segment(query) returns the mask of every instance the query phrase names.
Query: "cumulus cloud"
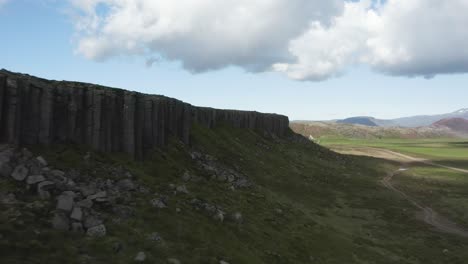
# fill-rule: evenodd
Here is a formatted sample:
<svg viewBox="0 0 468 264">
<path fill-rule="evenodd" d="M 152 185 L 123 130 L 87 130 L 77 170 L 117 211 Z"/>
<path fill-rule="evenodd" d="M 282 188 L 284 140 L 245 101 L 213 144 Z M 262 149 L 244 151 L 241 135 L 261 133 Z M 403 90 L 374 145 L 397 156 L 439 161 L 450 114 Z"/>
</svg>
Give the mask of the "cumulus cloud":
<svg viewBox="0 0 468 264">
<path fill-rule="evenodd" d="M 276 71 L 298 80 L 322 80 L 342 74 L 352 65 L 363 64 L 383 73 L 394 75 L 431 77 L 437 74 L 468 72 L 468 0 L 388 0 L 379 2 L 368 0 L 357 1 L 329 0 L 180 0 L 70 0 L 77 14 L 76 25 L 78 35 L 77 52 L 90 59 L 104 60 L 117 56 L 143 56 L 151 65 L 155 58 L 181 62 L 183 67 L 193 72 L 200 72 L 217 69 L 233 65 L 242 67 L 249 71 Z"/>
<path fill-rule="evenodd" d="M 267 70 L 274 62 L 293 59 L 288 51 L 289 41 L 306 30 L 310 21 L 314 20 L 327 24 L 332 16 L 340 13 L 342 6 L 342 0 L 333 0 L 329 1 L 315 0 L 188 0 L 181 1 L 165 0 L 73 0 L 72 4 L 83 14 L 76 24 L 81 36 L 78 45 L 78 52 L 91 59 L 101 60 L 118 55 L 135 55 L 152 56 L 155 52 L 167 59 L 181 61 L 186 69 L 196 72 L 217 69 L 231 65 L 237 65 L 253 71 Z"/>
</svg>

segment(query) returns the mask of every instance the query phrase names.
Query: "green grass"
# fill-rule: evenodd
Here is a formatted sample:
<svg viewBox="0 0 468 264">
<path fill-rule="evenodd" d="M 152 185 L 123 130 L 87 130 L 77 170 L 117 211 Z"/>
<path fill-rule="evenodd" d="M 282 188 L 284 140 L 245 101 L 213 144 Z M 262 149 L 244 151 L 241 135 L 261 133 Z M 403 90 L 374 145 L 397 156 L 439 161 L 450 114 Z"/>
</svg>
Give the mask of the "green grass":
<svg viewBox="0 0 468 264">
<path fill-rule="evenodd" d="M 164 263 L 167 257 L 176 257 L 184 263 L 218 263 L 222 259 L 232 263 L 462 263 L 468 258 L 468 240 L 436 232 L 415 217 L 416 211 L 408 202 L 381 186 L 380 181 L 388 172 L 397 168 L 397 164 L 370 158 L 339 155 L 315 144 L 300 143 L 284 139 L 267 139 L 251 131 L 220 127 L 213 130 L 195 127 L 190 147 L 174 141 L 165 149 L 154 152 L 151 158 L 143 162 L 136 162 L 122 155 L 94 154 L 96 160 L 114 166 L 123 165 L 130 169 L 140 183 L 151 189 L 151 194 L 137 194 L 131 204 L 136 210 L 134 218 L 113 224 L 111 211 L 105 211 L 108 236 L 98 240 L 50 230 L 48 210 L 30 213 L 25 207 L 16 208 L 24 214 L 12 222 L 6 205 L 0 205 L 0 234 L 4 235 L 0 243 L 0 261 L 6 263 L 79 263 L 80 256 L 87 255 L 93 258 L 92 263 L 132 263 L 137 251 L 146 251 L 149 263 Z M 255 187 L 231 191 L 227 183 L 209 180 L 209 176 L 188 155 L 193 149 L 217 158 L 218 162 L 245 175 L 255 183 Z M 45 154 L 50 162 L 58 167 L 88 169 L 81 160 L 86 150 L 76 147 L 58 146 L 48 150 L 36 149 L 37 153 Z M 226 212 L 241 212 L 245 221 L 240 224 L 227 221 L 220 224 L 188 204 L 193 197 L 222 206 Z M 169 183 L 182 184 L 181 176 L 186 170 L 206 180 L 187 183 L 188 195 L 171 195 L 168 187 Z M 170 195 L 169 208 L 162 210 L 153 209 L 148 202 L 154 192 Z M 19 185 L 12 185 L 10 180 L 0 179 L 2 189 L 17 192 L 19 196 L 31 201 L 35 198 Z M 166 243 L 159 245 L 146 240 L 145 235 L 158 231 Z M 123 243 L 123 252 L 116 254 L 111 248 L 116 241 Z M 442 253 L 448 248 L 449 254 Z M 50 210 L 54 204 L 48 204 Z M 181 208 L 178 214 L 175 208 Z"/>
<path fill-rule="evenodd" d="M 442 215 L 447 217 L 451 220 L 468 228 L 468 196 L 466 192 L 468 189 L 468 174 L 447 169 L 429 166 L 417 165 L 419 166 L 412 166 L 410 170 L 406 171 L 400 175 L 396 176 L 394 182 L 398 188 L 410 194 L 419 201 L 426 205 L 431 207 Z"/>
<path fill-rule="evenodd" d="M 331 148 L 338 147 L 351 147 L 355 146 L 364 147 L 372 147 L 388 149 L 417 157 L 430 159 L 437 163 L 468 169 L 468 141 L 465 139 L 403 139 L 374 139 L 368 140 L 324 137 L 320 139 L 320 144 Z"/>
</svg>

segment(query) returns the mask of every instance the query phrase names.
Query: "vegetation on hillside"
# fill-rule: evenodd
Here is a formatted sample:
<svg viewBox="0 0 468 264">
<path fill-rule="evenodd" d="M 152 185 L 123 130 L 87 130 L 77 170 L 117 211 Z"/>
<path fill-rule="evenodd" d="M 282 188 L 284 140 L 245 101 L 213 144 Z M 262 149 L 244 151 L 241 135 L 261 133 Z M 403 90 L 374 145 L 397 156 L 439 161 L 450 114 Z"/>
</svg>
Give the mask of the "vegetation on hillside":
<svg viewBox="0 0 468 264">
<path fill-rule="evenodd" d="M 212 130 L 195 126 L 190 147 L 174 140 L 165 150 L 155 151 L 151 158 L 138 162 L 121 155 L 91 153 L 91 165 L 83 160 L 87 150 L 74 146 L 57 146 L 51 149 L 32 148 L 33 152 L 44 155 L 50 164 L 62 169 L 75 168 L 83 174 L 97 169 L 101 166 L 123 166 L 131 172 L 138 183 L 148 188 L 149 192 L 135 193 L 130 201 L 120 201 L 135 210 L 131 218 L 121 219 L 112 212 L 112 206 L 101 210 L 106 219 L 107 235 L 98 239 L 83 234 L 58 231 L 50 227 L 50 213 L 55 207 L 55 201 L 44 201 L 44 207 L 33 210 L 27 207 L 38 199 L 22 185 L 7 178 L 0 178 L 0 193 L 13 193 L 21 203 L 15 205 L 0 203 L 0 258 L 3 263 L 132 263 L 140 250 L 146 253 L 146 263 L 165 263 L 169 259 L 177 259 L 183 263 L 286 263 L 463 263 L 468 257 L 467 239 L 434 231 L 416 217 L 417 210 L 405 200 L 382 186 L 379 181 L 388 173 L 398 168 L 398 164 L 371 158 L 340 155 L 318 145 L 299 139 L 292 135 L 289 139 L 266 138 L 252 131 L 222 127 Z M 224 220 L 210 214 L 200 207 L 201 202 L 221 208 L 225 215 Z M 246 178 L 245 184 L 234 186 L 228 178 L 220 177 L 225 171 Z M 149 204 L 156 194 L 167 197 L 167 208 L 158 209 Z M 162 237 L 158 243 L 147 239 L 148 235 L 156 232 Z M 187 193 L 174 191 L 174 186 L 186 186 Z M 98 173 L 96 177 L 107 179 L 110 175 Z"/>
</svg>

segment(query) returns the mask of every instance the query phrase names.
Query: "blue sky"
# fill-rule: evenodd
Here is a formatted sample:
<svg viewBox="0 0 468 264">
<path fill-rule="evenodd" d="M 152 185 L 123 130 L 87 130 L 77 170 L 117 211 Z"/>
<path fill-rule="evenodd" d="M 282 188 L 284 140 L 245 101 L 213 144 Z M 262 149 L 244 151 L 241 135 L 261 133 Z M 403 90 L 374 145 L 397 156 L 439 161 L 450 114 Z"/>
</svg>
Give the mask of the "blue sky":
<svg viewBox="0 0 468 264">
<path fill-rule="evenodd" d="M 363 64 L 356 65 L 352 63 L 341 72 L 339 77 L 328 77 L 320 81 L 312 80 L 299 81 L 274 71 L 249 72 L 243 66 L 227 66 L 217 70 L 192 74 L 177 62 L 164 60 L 146 68 L 146 58 L 139 56 L 116 55 L 103 61 L 90 58 L 77 51 L 77 42 L 79 37 L 75 28 L 75 22 L 70 15 L 67 3 L 56 1 L 41 1 L 13 0 L 0 7 L 0 30 L 2 37 L 0 44 L 0 67 L 11 71 L 27 73 L 50 79 L 83 81 L 147 93 L 160 94 L 177 98 L 195 105 L 279 113 L 287 115 L 292 119 L 306 119 L 311 120 L 332 119 L 360 115 L 369 115 L 381 118 L 390 118 L 418 114 L 430 114 L 450 112 L 462 108 L 468 107 L 468 75 L 462 73 L 437 75 L 432 78 L 397 76 L 382 74 L 374 67 Z"/>
</svg>

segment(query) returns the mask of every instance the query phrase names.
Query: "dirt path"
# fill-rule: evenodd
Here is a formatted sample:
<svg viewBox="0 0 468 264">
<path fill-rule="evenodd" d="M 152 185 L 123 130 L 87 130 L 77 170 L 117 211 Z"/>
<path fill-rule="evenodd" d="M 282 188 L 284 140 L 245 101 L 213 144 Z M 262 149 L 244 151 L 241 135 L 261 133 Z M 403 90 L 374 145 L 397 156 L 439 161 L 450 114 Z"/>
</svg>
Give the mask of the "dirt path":
<svg viewBox="0 0 468 264">
<path fill-rule="evenodd" d="M 389 150 L 383 149 L 378 149 L 381 151 L 388 153 L 388 154 L 400 157 L 409 161 L 422 163 L 425 164 L 434 166 L 448 169 L 464 173 L 468 173 L 468 170 L 466 169 L 462 169 L 454 167 L 444 165 L 432 162 L 432 161 L 427 159 L 419 158 L 414 157 L 400 153 Z"/>
<path fill-rule="evenodd" d="M 416 207 L 421 210 L 424 215 L 423 221 L 428 224 L 443 232 L 457 235 L 465 237 L 468 237 L 468 232 L 454 223 L 438 214 L 431 207 L 425 206 L 421 204 L 404 192 L 395 187 L 392 183 L 392 178 L 399 173 L 400 173 L 409 169 L 403 167 L 388 175 L 382 179 L 382 184 L 387 188 L 399 194 L 407 200 Z M 444 165 L 438 164 L 432 162 L 427 160 L 414 158 L 403 154 L 391 151 L 395 155 L 403 156 L 413 161 L 421 162 L 429 165 L 441 167 L 458 171 L 468 173 L 468 171 L 462 169 L 449 167 Z"/>
<path fill-rule="evenodd" d="M 345 154 L 370 156 L 380 158 L 392 160 L 402 163 L 402 168 L 401 168 L 382 179 L 382 184 L 387 188 L 397 193 L 403 197 L 417 208 L 420 209 L 423 215 L 422 220 L 428 224 L 443 232 L 454 234 L 465 237 L 468 237 L 468 231 L 458 226 L 454 223 L 446 218 L 440 215 L 431 208 L 420 203 L 406 193 L 392 185 L 392 178 L 400 173 L 408 170 L 412 163 L 421 163 L 429 165 L 448 169 L 464 173 L 468 173 L 468 170 L 444 165 L 432 162 L 431 160 L 414 157 L 397 152 L 386 149 L 371 147 L 360 147 L 349 150 L 345 150 L 339 149 L 338 152 Z"/>
</svg>

